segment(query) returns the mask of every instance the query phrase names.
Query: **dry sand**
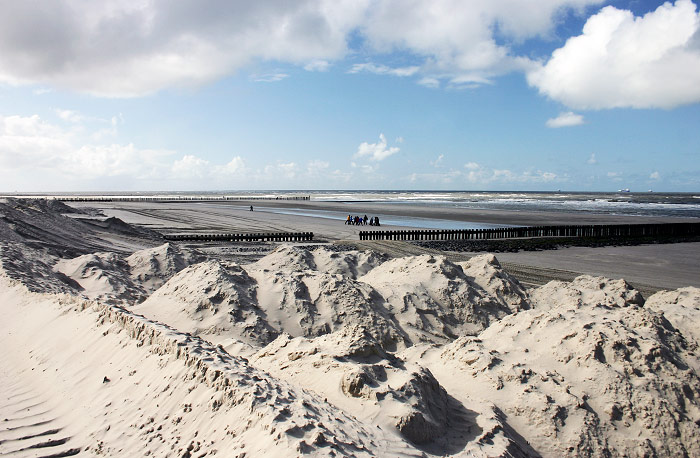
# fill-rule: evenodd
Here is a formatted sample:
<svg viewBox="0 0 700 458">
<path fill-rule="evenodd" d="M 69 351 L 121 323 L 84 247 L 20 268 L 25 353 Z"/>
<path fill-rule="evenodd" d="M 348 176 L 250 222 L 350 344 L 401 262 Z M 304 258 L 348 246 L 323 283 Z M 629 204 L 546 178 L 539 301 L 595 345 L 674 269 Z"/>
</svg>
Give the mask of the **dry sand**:
<svg viewBox="0 0 700 458">
<path fill-rule="evenodd" d="M 0 202 L 0 349 L 0 422 L 0 456 L 303 456 L 700 456 L 700 369 L 699 348 L 700 288 L 689 287 L 645 297 L 623 280 L 583 275 L 570 282 L 554 281 L 537 288 L 526 288 L 488 254 L 455 263 L 436 253 L 396 258 L 370 251 L 340 251 L 332 245 L 309 248 L 283 244 L 250 260 L 217 253 L 216 246 L 200 250 L 159 240 L 157 235 L 115 219 L 94 225 L 63 207 L 39 202 Z M 109 211 L 156 226 L 218 223 L 225 228 L 226 214 L 176 210 L 123 207 Z M 240 213 L 249 227 L 281 224 L 276 215 Z"/>
</svg>

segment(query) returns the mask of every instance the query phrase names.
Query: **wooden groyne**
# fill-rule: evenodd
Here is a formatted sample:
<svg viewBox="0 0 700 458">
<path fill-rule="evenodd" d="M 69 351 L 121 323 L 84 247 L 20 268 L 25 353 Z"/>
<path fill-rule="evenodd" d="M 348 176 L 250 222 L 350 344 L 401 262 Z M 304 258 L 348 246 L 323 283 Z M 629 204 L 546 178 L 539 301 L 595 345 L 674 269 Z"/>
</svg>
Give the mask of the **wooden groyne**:
<svg viewBox="0 0 700 458">
<path fill-rule="evenodd" d="M 199 202 L 222 201 L 278 201 L 282 200 L 287 201 L 309 201 L 311 196 L 289 196 L 267 197 L 245 196 L 203 196 L 201 197 L 195 196 L 116 196 L 112 197 L 108 196 L 93 196 L 77 197 L 74 196 L 70 197 L 54 197 L 53 199 L 65 202 L 188 202 L 192 201 Z"/>
<path fill-rule="evenodd" d="M 700 235 L 700 223 L 669 223 L 665 224 L 639 224 L 617 225 L 575 225 L 516 227 L 480 229 L 450 230 L 439 230 L 359 231 L 360 240 L 480 240 L 518 238 L 558 237 L 588 237 L 592 238 L 615 237 L 643 237 L 666 236 L 693 236 Z"/>
<path fill-rule="evenodd" d="M 312 241 L 314 236 L 313 232 L 278 232 L 274 233 L 240 233 L 218 234 L 173 234 L 164 236 L 165 240 L 178 241 L 230 241 L 234 242 L 241 241 L 275 241 L 279 242 L 284 241 L 298 242 L 301 241 Z"/>
</svg>

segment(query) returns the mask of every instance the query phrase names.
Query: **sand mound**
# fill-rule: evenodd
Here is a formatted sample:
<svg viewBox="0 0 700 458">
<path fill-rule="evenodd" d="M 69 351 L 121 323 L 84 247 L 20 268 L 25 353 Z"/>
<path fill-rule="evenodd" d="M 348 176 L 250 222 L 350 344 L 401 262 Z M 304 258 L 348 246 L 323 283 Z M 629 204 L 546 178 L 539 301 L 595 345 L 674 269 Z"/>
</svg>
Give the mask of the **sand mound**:
<svg viewBox="0 0 700 458">
<path fill-rule="evenodd" d="M 649 297 L 645 303 L 645 307 L 663 314 L 665 318 L 669 320 L 673 326 L 680 330 L 686 338 L 700 346 L 700 288 L 688 287 L 672 291 L 661 291 Z"/>
<path fill-rule="evenodd" d="M 504 318 L 481 333 L 477 338 L 461 338 L 443 349 L 442 360 L 457 367 L 472 378 L 472 389 L 499 406 L 522 435 L 548 456 L 697 456 L 700 452 L 700 402 L 700 380 L 696 372 L 690 369 L 689 360 L 698 358 L 691 353 L 683 336 L 660 315 L 636 304 L 639 296 L 623 282 L 613 282 L 591 277 L 582 277 L 569 284 L 551 283 L 533 292 L 537 308 Z"/>
<path fill-rule="evenodd" d="M 70 278 L 80 285 L 85 296 L 92 299 L 99 299 L 108 303 L 120 303 L 124 302 L 133 303 L 143 300 L 147 297 L 146 291 L 138 284 L 132 281 L 128 263 L 119 255 L 110 252 L 108 253 L 96 253 L 84 255 L 68 260 L 62 259 L 57 262 L 54 269 Z"/>
<path fill-rule="evenodd" d="M 414 343 L 423 341 L 443 343 L 464 334 L 475 334 L 482 330 L 492 321 L 512 312 L 509 307 L 487 296 L 482 288 L 464 274 L 461 267 L 448 261 L 442 256 L 422 256 L 394 259 L 384 263 L 357 280 L 372 285 L 385 299 L 388 310 L 403 327 Z"/>
<path fill-rule="evenodd" d="M 642 295 L 623 280 L 611 280 L 606 278 L 583 275 L 578 277 L 571 283 L 553 281 L 531 292 L 531 302 L 534 307 L 541 308 L 569 307 L 573 304 L 586 305 L 597 305 L 603 307 L 624 307 L 632 305 L 639 305 L 645 303 Z"/>
<path fill-rule="evenodd" d="M 283 245 L 251 265 L 251 269 L 256 270 L 283 271 L 299 271 L 316 270 L 316 264 L 314 256 L 312 252 L 308 250 L 288 245 Z"/>
<path fill-rule="evenodd" d="M 350 278 L 355 279 L 359 276 L 363 275 L 387 260 L 386 256 L 370 251 L 344 251 L 340 252 L 321 247 L 311 250 L 295 246 L 283 245 L 250 266 L 250 269 L 255 270 L 283 271 L 287 270 L 296 271 L 314 271 L 339 275 Z"/>
<path fill-rule="evenodd" d="M 206 335 L 208 339 L 218 343 L 225 339 L 234 337 L 254 345 L 263 345 L 274 339 L 278 334 L 267 322 L 263 313 L 257 305 L 256 298 L 257 287 L 254 280 L 237 264 L 226 264 L 215 261 L 207 261 L 186 268 L 173 277 L 141 304 L 134 307 L 134 311 L 155 320 L 169 324 L 181 331 L 198 335 Z"/>
<path fill-rule="evenodd" d="M 394 348 L 398 342 L 403 342 L 402 333 L 392 321 L 383 305 L 384 299 L 368 285 L 341 276 L 311 271 L 296 271 L 292 273 L 276 272 L 265 270 L 252 270 L 252 266 L 248 266 L 251 275 L 258 283 L 258 305 L 264 312 L 270 325 L 281 332 L 285 332 L 293 336 L 315 336 L 330 333 L 347 326 L 355 326 L 364 330 L 383 346 L 389 348 Z"/>
<path fill-rule="evenodd" d="M 340 275 L 348 278 L 355 279 L 367 273 L 387 260 L 387 256 L 371 251 L 353 251 L 335 252 L 321 247 L 312 251 L 317 271 Z"/>
<path fill-rule="evenodd" d="M 170 243 L 166 243 L 160 246 L 148 249 L 137 251 L 125 259 L 129 265 L 131 278 L 147 291 L 152 292 L 159 288 L 169 279 L 177 273 L 189 266 L 203 261 L 207 258 L 200 251 L 179 247 L 178 245 Z"/>
<path fill-rule="evenodd" d="M 499 262 L 493 254 L 486 254 L 473 257 L 467 262 L 461 262 L 456 264 L 462 267 L 465 275 L 476 284 L 482 288 L 491 299 L 495 299 L 503 306 L 509 309 L 514 313 L 520 310 L 530 308 L 529 297 L 524 287 L 513 277 L 503 270 Z"/>
<path fill-rule="evenodd" d="M 527 447 L 525 441 L 507 432 L 508 428 L 489 405 L 477 412 L 470 409 L 447 392 L 429 370 L 417 364 L 405 362 L 385 354 L 379 358 L 367 358 L 362 362 L 345 358 L 348 342 L 358 342 L 344 331 L 313 338 L 292 337 L 284 334 L 249 358 L 251 363 L 275 376 L 318 393 L 330 402 L 367 424 L 376 424 L 378 429 L 396 432 L 418 450 L 437 456 L 535 456 L 524 451 Z"/>
</svg>

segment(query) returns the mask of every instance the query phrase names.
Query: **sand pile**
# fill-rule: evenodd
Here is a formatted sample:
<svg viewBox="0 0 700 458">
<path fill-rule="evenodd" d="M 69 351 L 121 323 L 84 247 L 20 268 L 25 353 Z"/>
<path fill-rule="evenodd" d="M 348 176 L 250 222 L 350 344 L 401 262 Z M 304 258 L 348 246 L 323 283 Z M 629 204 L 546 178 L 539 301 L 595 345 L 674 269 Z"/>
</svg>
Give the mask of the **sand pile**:
<svg viewBox="0 0 700 458">
<path fill-rule="evenodd" d="M 553 282 L 532 292 L 533 309 L 503 318 L 475 338 L 462 337 L 442 350 L 440 364 L 451 366 L 469 380 L 468 391 L 491 400 L 508 416 L 518 431 L 541 450 L 558 456 L 697 456 L 700 452 L 698 433 L 700 381 L 696 372 L 697 358 L 684 336 L 660 314 L 642 306 L 641 296 L 622 281 L 583 276 L 569 284 Z"/>
<path fill-rule="evenodd" d="M 311 250 L 285 245 L 255 263 L 240 265 L 167 244 L 128 255 L 101 250 L 62 261 L 40 250 L 22 252 L 20 243 L 5 243 L 2 249 L 0 342 L 7 350 L 4 363 L 14 378 L 67 402 L 89 399 L 75 414 L 56 411 L 55 416 L 70 425 L 71 446 L 113 456 L 146 455 L 205 456 L 225 451 L 252 456 L 567 456 L 700 456 L 700 389 L 697 328 L 700 290 L 693 288 L 655 294 L 648 301 L 622 280 L 583 276 L 570 283 L 555 282 L 527 291 L 488 254 L 457 265 L 438 255 L 391 259 L 369 252 L 337 252 L 321 247 Z M 0 415 L 16 415 L 5 408 Z"/>
<path fill-rule="evenodd" d="M 697 317 L 700 317 L 700 289 L 693 287 L 687 287 L 672 291 L 665 291 L 659 292 L 649 297 L 645 303 L 645 307 L 663 314 L 665 318 L 669 320 L 673 326 L 680 330 L 687 339 L 697 346 L 700 346 L 700 322 Z M 697 348 L 695 351 L 700 352 Z"/>
<path fill-rule="evenodd" d="M 68 277 L 89 299 L 99 299 L 109 303 L 136 304 L 144 300 L 168 279 L 189 265 L 203 260 L 204 256 L 200 252 L 166 244 L 157 247 L 138 251 L 127 257 L 113 252 L 100 252 L 88 254 L 69 259 L 58 259 L 52 267 L 56 274 Z"/>
<path fill-rule="evenodd" d="M 185 248 L 174 244 L 167 243 L 153 248 L 137 251 L 125 259 L 129 266 L 130 278 L 150 293 L 161 287 L 166 281 L 186 267 L 206 260 L 206 256 L 197 250 Z"/>
<path fill-rule="evenodd" d="M 440 256 L 423 255 L 415 257 L 401 258 L 388 261 L 358 279 L 359 281 L 369 284 L 384 298 L 387 309 L 409 336 L 412 342 L 429 342 L 444 343 L 464 334 L 475 334 L 487 327 L 489 323 L 513 312 L 515 308 L 497 296 L 491 296 L 471 277 L 466 276 L 461 267 L 448 261 Z M 484 284 L 494 282 L 496 269 L 484 271 L 478 274 Z M 508 290 L 518 290 L 519 286 L 514 281 Z M 502 282 L 510 281 L 507 277 L 503 276 Z M 475 260 L 474 264 L 487 262 Z"/>
</svg>

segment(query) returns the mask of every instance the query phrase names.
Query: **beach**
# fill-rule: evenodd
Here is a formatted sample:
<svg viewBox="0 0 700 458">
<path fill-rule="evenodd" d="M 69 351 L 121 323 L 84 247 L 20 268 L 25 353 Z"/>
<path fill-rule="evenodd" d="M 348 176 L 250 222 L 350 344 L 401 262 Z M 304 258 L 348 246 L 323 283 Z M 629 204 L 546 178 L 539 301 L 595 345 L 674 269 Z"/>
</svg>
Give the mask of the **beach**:
<svg viewBox="0 0 700 458">
<path fill-rule="evenodd" d="M 313 232 L 316 240 L 330 242 L 348 241 L 358 242 L 360 231 L 380 229 L 369 226 L 356 226 L 343 224 L 347 215 L 380 216 L 381 230 L 400 230 L 421 229 L 425 226 L 410 226 L 415 219 L 430 221 L 450 221 L 456 227 L 472 227 L 471 223 L 482 224 L 486 227 L 582 224 L 629 224 L 695 222 L 696 218 L 630 216 L 566 212 L 487 210 L 478 210 L 405 204 L 397 205 L 373 202 L 332 202 L 271 200 L 267 201 L 252 200 L 231 202 L 151 203 L 113 202 L 71 204 L 76 207 L 96 207 L 108 215 L 167 234 L 190 233 Z M 499 258 L 502 262 L 614 278 L 623 278 L 652 290 L 677 288 L 683 286 L 700 286 L 700 242 L 691 243 L 633 246 L 598 247 L 593 248 L 575 247 L 544 251 L 521 251 L 517 253 L 500 253 Z M 460 261 L 483 252 L 451 253 L 445 253 Z M 427 251 L 407 246 L 408 253 L 417 254 Z M 406 225 L 386 224 L 387 220 L 401 221 Z M 368 248 L 373 244 L 362 244 Z"/>
<path fill-rule="evenodd" d="M 490 253 L 439 249 L 403 241 L 359 241 L 358 232 L 373 227 L 344 225 L 346 214 L 380 216 L 381 230 L 423 228 L 431 224 L 537 225 L 548 224 L 622 224 L 690 221 L 694 219 L 563 212 L 458 209 L 409 203 L 284 201 L 186 202 L 63 202 L 11 199 L 0 200 L 0 344 L 2 348 L 0 454 L 11 456 L 484 456 L 530 457 L 693 456 L 700 453 L 700 337 L 694 324 L 700 316 L 700 242 Z M 314 232 L 313 242 L 171 242 L 163 234 Z"/>
</svg>

